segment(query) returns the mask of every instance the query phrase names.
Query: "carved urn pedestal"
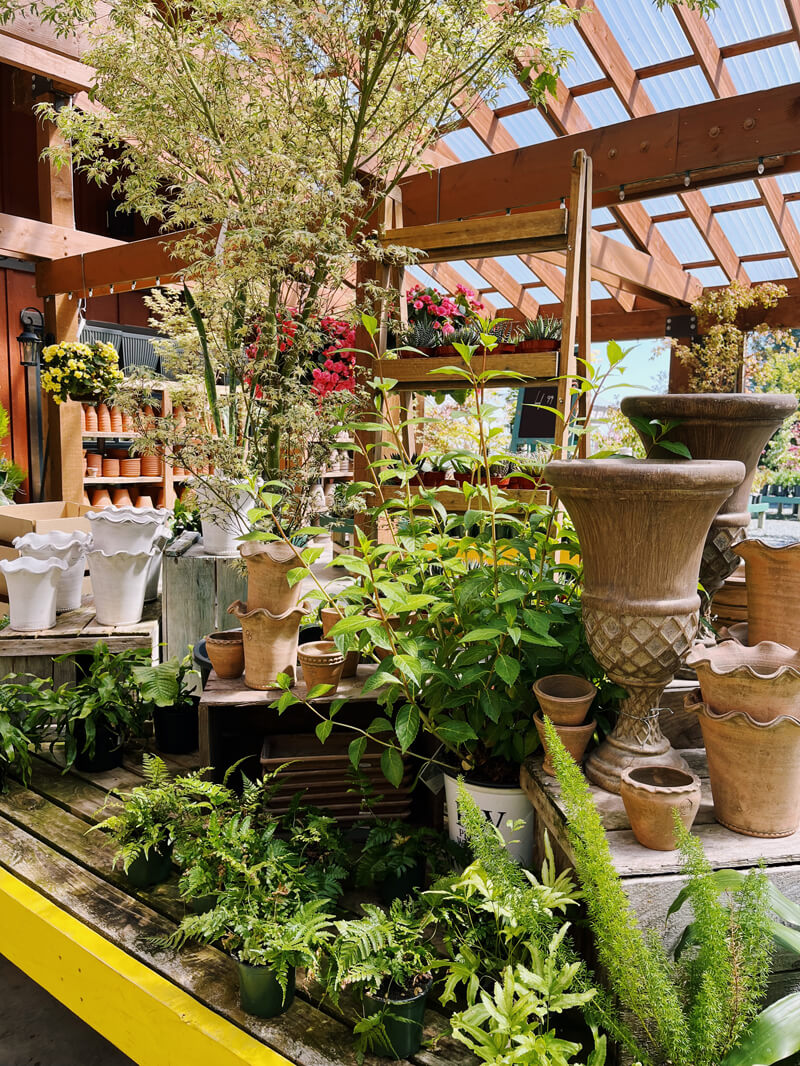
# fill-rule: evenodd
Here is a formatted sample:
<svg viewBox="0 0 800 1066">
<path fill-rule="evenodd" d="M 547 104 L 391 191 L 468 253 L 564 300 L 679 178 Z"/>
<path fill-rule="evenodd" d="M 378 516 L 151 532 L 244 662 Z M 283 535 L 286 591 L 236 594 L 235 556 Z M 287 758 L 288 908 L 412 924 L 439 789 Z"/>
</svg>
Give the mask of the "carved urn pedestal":
<svg viewBox="0 0 800 1066">
<path fill-rule="evenodd" d="M 741 462 L 599 459 L 550 462 L 544 474 L 569 513 L 578 534 L 584 568 L 583 619 L 590 648 L 611 679 L 627 690 L 615 729 L 586 761 L 586 777 L 610 792 L 620 793 L 620 776 L 627 767 L 651 760 L 681 768 L 685 765 L 662 734 L 653 711 L 693 643 L 699 622 L 700 602 L 697 587 L 703 545 L 714 515 L 744 477 L 745 469 Z"/>
</svg>

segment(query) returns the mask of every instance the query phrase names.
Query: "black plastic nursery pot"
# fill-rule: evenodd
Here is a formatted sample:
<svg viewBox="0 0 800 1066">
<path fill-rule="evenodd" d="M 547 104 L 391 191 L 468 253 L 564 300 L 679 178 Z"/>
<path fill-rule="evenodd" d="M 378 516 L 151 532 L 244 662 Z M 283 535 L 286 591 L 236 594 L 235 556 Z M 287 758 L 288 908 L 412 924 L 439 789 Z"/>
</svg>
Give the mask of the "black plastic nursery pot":
<svg viewBox="0 0 800 1066">
<path fill-rule="evenodd" d="M 427 861 L 424 857 L 419 859 L 415 865 L 399 873 L 390 873 L 375 885 L 381 900 L 388 905 L 395 899 L 404 899 L 414 892 L 421 890 L 425 887 Z"/>
<path fill-rule="evenodd" d="M 194 699 L 192 702 L 176 707 L 155 708 L 153 714 L 156 743 L 160 751 L 166 754 L 187 754 L 195 752 L 199 747 L 198 728 L 198 712 L 197 703 Z"/>
<path fill-rule="evenodd" d="M 362 997 L 366 1017 L 383 1014 L 383 1031 L 378 1035 L 376 1052 L 383 1057 L 395 1060 L 408 1058 L 419 1050 L 422 1041 L 424 1017 L 427 996 L 430 988 L 430 981 L 424 991 L 415 997 L 402 999 L 374 997 L 366 994 Z"/>
<path fill-rule="evenodd" d="M 122 765 L 123 749 L 120 736 L 103 723 L 97 724 L 95 735 L 94 754 L 90 756 L 85 750 L 86 742 L 86 734 L 84 722 L 80 720 L 75 723 L 73 731 L 78 750 L 74 763 L 75 768 L 81 772 L 96 773 L 107 771 Z"/>
<path fill-rule="evenodd" d="M 170 877 L 172 862 L 172 845 L 168 844 L 160 848 L 151 848 L 147 854 L 142 853 L 131 863 L 126 872 L 127 879 L 134 888 L 146 888 L 166 880 Z"/>
<path fill-rule="evenodd" d="M 271 968 L 266 966 L 256 966 L 238 961 L 237 965 L 240 985 L 240 1001 L 242 1009 L 247 1013 L 260 1018 L 272 1018 L 284 1013 L 292 1004 L 295 992 L 295 968 L 289 968 L 287 986 L 285 995 Z"/>
<path fill-rule="evenodd" d="M 202 895 L 185 899 L 185 903 L 188 910 L 194 914 L 204 914 L 211 910 L 216 906 L 218 898 L 217 893 L 209 893 Z"/>
</svg>

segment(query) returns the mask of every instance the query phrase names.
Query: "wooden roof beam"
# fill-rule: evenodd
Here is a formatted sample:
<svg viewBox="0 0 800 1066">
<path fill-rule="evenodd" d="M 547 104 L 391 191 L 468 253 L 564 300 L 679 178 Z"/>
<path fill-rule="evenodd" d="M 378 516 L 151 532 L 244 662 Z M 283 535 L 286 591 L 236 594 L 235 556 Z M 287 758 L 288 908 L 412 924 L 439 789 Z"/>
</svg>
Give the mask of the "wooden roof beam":
<svg viewBox="0 0 800 1066">
<path fill-rule="evenodd" d="M 50 78 L 56 87 L 64 90 L 71 94 L 77 91 L 88 90 L 92 84 L 94 73 L 91 67 L 75 59 L 68 57 L 15 37 L 3 29 L 0 33 L 0 61 L 14 67 Z"/>
<path fill-rule="evenodd" d="M 458 285 L 473 289 L 469 282 L 449 264 L 444 262 L 436 263 L 427 263 L 421 262 L 415 265 L 427 274 L 448 293 L 454 294 Z M 483 298 L 482 302 L 486 305 L 487 312 L 491 317 L 495 317 L 497 310 L 493 303 Z"/>
<path fill-rule="evenodd" d="M 26 218 L 0 213 L 0 245 L 6 254 L 29 261 L 46 260 L 58 260 L 104 249 L 117 249 L 122 242 L 106 237 L 83 231 Z"/>
</svg>

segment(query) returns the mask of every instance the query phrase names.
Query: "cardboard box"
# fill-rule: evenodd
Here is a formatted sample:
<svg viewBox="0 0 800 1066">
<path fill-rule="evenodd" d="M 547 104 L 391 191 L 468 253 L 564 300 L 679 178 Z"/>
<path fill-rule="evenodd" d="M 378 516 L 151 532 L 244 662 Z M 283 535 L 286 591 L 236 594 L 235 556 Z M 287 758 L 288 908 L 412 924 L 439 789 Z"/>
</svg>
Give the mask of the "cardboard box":
<svg viewBox="0 0 800 1066">
<path fill-rule="evenodd" d="M 55 530 L 69 532 L 76 530 L 90 532 L 91 528 L 88 520 L 84 517 L 92 508 L 82 504 L 60 501 L 21 505 L 0 506 L 0 542 L 10 545 L 16 537 L 32 532 L 45 533 Z"/>
</svg>

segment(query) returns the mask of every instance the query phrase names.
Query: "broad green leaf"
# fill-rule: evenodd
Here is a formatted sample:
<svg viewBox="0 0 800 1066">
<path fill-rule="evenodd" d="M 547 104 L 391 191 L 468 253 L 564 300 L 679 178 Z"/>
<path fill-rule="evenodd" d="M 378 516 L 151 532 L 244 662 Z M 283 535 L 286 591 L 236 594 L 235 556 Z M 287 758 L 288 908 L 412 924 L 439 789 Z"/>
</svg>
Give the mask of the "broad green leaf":
<svg viewBox="0 0 800 1066">
<path fill-rule="evenodd" d="M 519 661 L 505 655 L 499 655 L 495 663 L 495 669 L 497 673 L 506 684 L 513 685 L 516 681 L 519 675 L 520 669 L 520 665 Z"/>
<path fill-rule="evenodd" d="M 403 762 L 401 756 L 395 748 L 386 748 L 383 752 L 381 758 L 381 768 L 384 775 L 389 782 L 397 789 L 402 782 L 404 770 Z"/>
<path fill-rule="evenodd" d="M 327 684 L 317 684 L 310 689 L 307 694 L 306 699 L 310 701 L 321 697 L 329 693 L 333 689 L 333 685 L 325 683 Z"/>
<path fill-rule="evenodd" d="M 321 720 L 316 726 L 315 731 L 320 743 L 324 744 L 331 732 L 334 724 L 329 720 Z"/>
<path fill-rule="evenodd" d="M 771 1066 L 800 1051 L 800 991 L 784 997 L 761 1012 L 755 1019 L 745 1035 L 740 1040 L 738 1045 L 725 1058 L 720 1066 Z"/>
<path fill-rule="evenodd" d="M 464 642 L 488 641 L 492 641 L 503 635 L 504 630 L 500 629 L 485 627 L 487 628 L 478 628 L 471 631 L 462 638 Z"/>
<path fill-rule="evenodd" d="M 476 735 L 472 727 L 467 722 L 453 720 L 436 723 L 436 732 L 441 738 L 450 743 L 459 744 L 472 740 L 477 739 Z"/>
<path fill-rule="evenodd" d="M 417 736 L 420 722 L 418 709 L 414 705 L 404 704 L 397 713 L 395 731 L 403 752 L 407 751 Z"/>
<path fill-rule="evenodd" d="M 389 732 L 394 730 L 392 724 L 386 717 L 375 717 L 367 728 L 367 732 L 371 735 L 383 732 Z"/>
<path fill-rule="evenodd" d="M 680 442 L 670 441 L 661 439 L 657 443 L 658 447 L 687 459 L 692 459 L 691 453 L 687 446 Z"/>
<path fill-rule="evenodd" d="M 353 740 L 348 747 L 349 758 L 353 768 L 357 770 L 366 749 L 368 741 L 364 735 Z"/>
</svg>

